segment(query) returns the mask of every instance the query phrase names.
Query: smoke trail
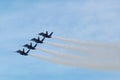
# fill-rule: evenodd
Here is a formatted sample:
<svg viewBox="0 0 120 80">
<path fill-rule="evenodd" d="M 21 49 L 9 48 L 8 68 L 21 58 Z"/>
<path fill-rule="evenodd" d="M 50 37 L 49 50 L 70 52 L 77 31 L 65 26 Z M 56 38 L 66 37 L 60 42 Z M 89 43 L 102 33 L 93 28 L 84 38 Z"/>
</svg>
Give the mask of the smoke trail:
<svg viewBox="0 0 120 80">
<path fill-rule="evenodd" d="M 69 66 L 78 67 L 89 68 L 93 69 L 97 69 L 110 70 L 120 70 L 120 66 L 118 65 L 107 65 L 95 62 L 85 61 L 86 60 L 82 61 L 78 61 L 76 62 L 74 61 L 62 60 L 54 58 L 50 58 L 45 56 L 33 54 L 29 54 L 29 56 L 40 59 L 45 60 L 49 62 L 51 62 L 57 64 L 61 64 Z"/>
<path fill-rule="evenodd" d="M 29 56 L 40 59 L 50 62 L 57 64 L 60 64 L 74 67 L 82 67 L 82 65 L 81 65 L 77 66 L 79 65 L 74 62 L 66 60 L 59 59 L 57 58 L 52 58 L 41 55 L 33 54 L 30 53 Z"/>
<path fill-rule="evenodd" d="M 77 60 L 81 60 L 86 58 L 84 57 L 80 57 L 79 55 L 75 55 L 71 54 L 63 53 L 55 51 L 45 49 L 41 48 L 36 48 L 36 50 L 39 50 L 53 55 L 64 59 L 69 58 L 67 59 Z"/>
<path fill-rule="evenodd" d="M 48 53 L 48 54 L 52 54 L 52 55 L 62 59 L 66 59 L 74 61 L 78 61 L 79 59 L 79 61 L 88 60 L 86 61 L 93 60 L 100 60 L 104 62 L 106 61 L 111 62 L 112 61 L 119 62 L 120 58 L 119 60 L 119 57 L 113 57 L 115 56 L 108 57 L 107 55 L 107 57 L 103 55 L 102 57 L 98 56 L 99 57 L 93 56 L 82 56 L 73 54 L 63 53 L 55 51 L 45 49 L 41 48 L 36 48 L 36 50 L 38 50 Z M 114 58 L 115 58 L 115 59 L 114 60 Z"/>
<path fill-rule="evenodd" d="M 49 42 L 43 42 L 49 45 L 51 45 L 57 47 L 68 49 L 76 51 L 79 51 L 79 48 L 74 46 L 70 46 L 61 44 Z"/>
<path fill-rule="evenodd" d="M 50 58 L 42 55 L 32 54 L 30 52 L 29 56 L 40 59 L 44 60 L 57 64 L 65 64 L 66 66 L 67 63 L 61 61 L 56 59 L 57 58 Z"/>
<path fill-rule="evenodd" d="M 62 38 L 58 37 L 52 37 L 55 39 L 61 40 L 66 42 L 70 42 L 70 43 L 84 45 L 84 46 L 97 47 L 108 48 L 112 48 L 117 49 L 115 48 L 120 49 L 120 44 L 116 44 L 108 43 L 104 43 L 90 42 L 80 41 L 69 39 Z"/>
<path fill-rule="evenodd" d="M 94 54 L 94 56 L 101 56 L 99 55 L 104 56 L 102 55 L 106 56 L 110 55 L 108 56 L 114 56 L 113 53 L 112 55 L 110 51 L 106 52 L 103 52 L 99 50 L 93 50 L 88 48 L 84 48 L 75 46 L 70 45 L 72 46 L 61 44 L 49 42 L 45 42 L 46 44 L 51 45 L 57 47 L 59 47 L 65 49 L 77 51 L 90 54 Z"/>
</svg>

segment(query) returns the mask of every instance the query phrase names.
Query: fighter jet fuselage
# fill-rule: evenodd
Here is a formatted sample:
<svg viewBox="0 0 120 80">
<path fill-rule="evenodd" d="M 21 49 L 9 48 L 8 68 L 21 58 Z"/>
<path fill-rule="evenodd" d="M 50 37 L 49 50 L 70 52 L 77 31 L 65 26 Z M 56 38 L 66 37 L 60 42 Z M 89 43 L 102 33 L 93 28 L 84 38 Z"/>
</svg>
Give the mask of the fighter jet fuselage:
<svg viewBox="0 0 120 80">
<path fill-rule="evenodd" d="M 52 31 L 49 35 L 47 30 L 46 33 L 40 32 L 42 33 L 37 34 L 40 35 L 46 38 L 51 38 L 51 37 L 53 33 Z"/>
<path fill-rule="evenodd" d="M 51 38 L 53 33 L 54 32 L 48 33 L 48 31 L 44 32 L 46 33 L 42 32 L 37 35 L 43 36 L 43 39 L 40 40 L 39 36 L 38 38 L 34 38 L 30 40 L 33 41 L 36 43 L 33 47 L 32 43 L 28 44 L 26 44 L 23 46 L 29 49 L 26 53 L 24 49 L 22 50 L 15 51 L 21 55 L 27 56 L 30 50 L 35 50 L 37 45 L 37 43 L 41 43 L 42 44 L 45 38 Z"/>
<path fill-rule="evenodd" d="M 29 49 L 35 50 L 35 48 L 37 45 L 36 43 L 33 47 L 31 42 L 29 46 L 29 44 L 25 44 L 24 47 L 27 47 Z"/>
<path fill-rule="evenodd" d="M 21 55 L 27 56 L 30 50 L 29 49 L 26 53 L 24 50 L 25 49 L 21 50 L 15 51 Z"/>
<path fill-rule="evenodd" d="M 41 40 L 40 40 L 39 36 L 38 39 L 36 38 L 31 39 L 31 41 L 33 41 L 37 43 L 43 43 L 43 42 L 45 38 L 45 37 Z"/>
</svg>

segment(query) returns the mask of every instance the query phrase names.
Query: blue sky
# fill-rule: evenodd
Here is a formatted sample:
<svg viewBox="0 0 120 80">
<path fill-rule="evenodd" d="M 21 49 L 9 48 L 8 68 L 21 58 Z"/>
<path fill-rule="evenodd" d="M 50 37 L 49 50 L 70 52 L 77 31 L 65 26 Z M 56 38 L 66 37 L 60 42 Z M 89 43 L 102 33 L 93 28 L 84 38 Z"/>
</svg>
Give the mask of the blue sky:
<svg viewBox="0 0 120 80">
<path fill-rule="evenodd" d="M 15 51 L 22 48 L 21 46 L 26 43 L 29 43 L 29 39 L 34 38 L 32 37 L 37 37 L 36 34 L 42 31 L 46 31 L 46 30 L 54 32 L 54 36 L 58 36 L 68 38 L 72 38 L 80 40 L 90 41 L 109 42 L 120 42 L 120 4 L 119 6 L 120 2 L 119 0 L 58 0 L 60 1 L 54 0 L 50 0 L 52 1 L 46 0 L 1 0 L 0 3 L 0 33 L 1 37 L 0 42 L 1 46 L 0 47 L 0 54 L 1 52 L 0 61 L 1 64 L 0 69 L 0 80 L 33 80 L 33 79 L 40 80 L 81 80 L 120 80 L 120 71 L 110 71 L 98 70 L 79 68 L 72 67 L 61 65 L 51 63 L 46 61 L 35 59 L 31 57 L 25 57 L 15 53 L 12 51 Z M 55 49 L 51 47 L 45 45 L 41 45 L 41 47 L 43 47 L 47 49 L 49 48 L 53 50 L 61 50 L 59 49 Z M 52 41 L 52 38 L 51 40 L 47 39 L 48 41 Z M 41 53 L 43 52 L 38 52 Z"/>
</svg>

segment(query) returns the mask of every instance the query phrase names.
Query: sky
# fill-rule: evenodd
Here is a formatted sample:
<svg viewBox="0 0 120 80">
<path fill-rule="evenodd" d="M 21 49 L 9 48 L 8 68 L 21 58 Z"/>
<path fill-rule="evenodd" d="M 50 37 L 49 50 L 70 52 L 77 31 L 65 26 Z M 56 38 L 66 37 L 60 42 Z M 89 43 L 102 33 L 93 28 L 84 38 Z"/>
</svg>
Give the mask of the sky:
<svg viewBox="0 0 120 80">
<path fill-rule="evenodd" d="M 22 49 L 22 45 L 23 45 L 30 42 L 29 40 L 34 37 L 37 37 L 37 33 L 48 30 L 49 32 L 53 31 L 54 32 L 53 36 L 57 36 L 65 38 L 75 39 L 85 41 L 109 42 L 115 43 L 119 43 L 120 41 L 120 4 L 120 0 L 1 0 L 0 3 L 0 37 L 1 35 L 0 44 L 1 44 L 0 49 L 1 56 L 0 57 L 0 80 L 34 80 L 32 79 L 39 80 L 92 80 L 120 80 L 120 71 L 112 71 L 98 70 L 72 67 L 58 64 L 54 64 L 47 61 L 41 60 L 36 59 L 28 56 L 22 56 L 14 52 L 15 51 L 19 49 Z M 59 50 L 63 51 L 61 49 L 57 49 L 45 44 L 43 44 L 38 46 L 46 49 L 50 49 L 59 51 Z M 55 40 L 51 39 L 47 39 L 47 41 L 56 42 L 60 42 Z M 43 52 L 41 52 L 31 51 L 34 53 L 43 54 Z"/>
</svg>

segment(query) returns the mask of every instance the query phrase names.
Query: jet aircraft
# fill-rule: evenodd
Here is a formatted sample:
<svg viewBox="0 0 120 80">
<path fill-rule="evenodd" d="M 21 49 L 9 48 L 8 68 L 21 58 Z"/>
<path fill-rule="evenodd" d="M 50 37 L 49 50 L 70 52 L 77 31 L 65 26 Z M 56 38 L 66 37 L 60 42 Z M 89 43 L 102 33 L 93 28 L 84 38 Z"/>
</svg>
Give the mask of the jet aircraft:
<svg viewBox="0 0 120 80">
<path fill-rule="evenodd" d="M 49 35 L 47 30 L 46 33 L 40 32 L 42 33 L 37 34 L 40 35 L 46 38 L 51 38 L 51 37 L 53 33 L 52 31 Z"/>
<path fill-rule="evenodd" d="M 32 38 L 31 41 L 33 41 L 37 43 L 41 43 L 42 44 L 45 38 L 45 36 L 41 41 L 39 36 L 37 40 L 37 38 Z"/>
<path fill-rule="evenodd" d="M 26 53 L 24 49 L 22 50 L 15 51 L 18 53 L 22 55 L 27 56 L 30 50 L 29 49 Z"/>
<path fill-rule="evenodd" d="M 24 47 L 27 47 L 29 49 L 35 50 L 35 47 L 38 45 L 36 44 L 33 46 L 31 42 L 29 46 L 29 44 L 25 44 Z"/>
</svg>

